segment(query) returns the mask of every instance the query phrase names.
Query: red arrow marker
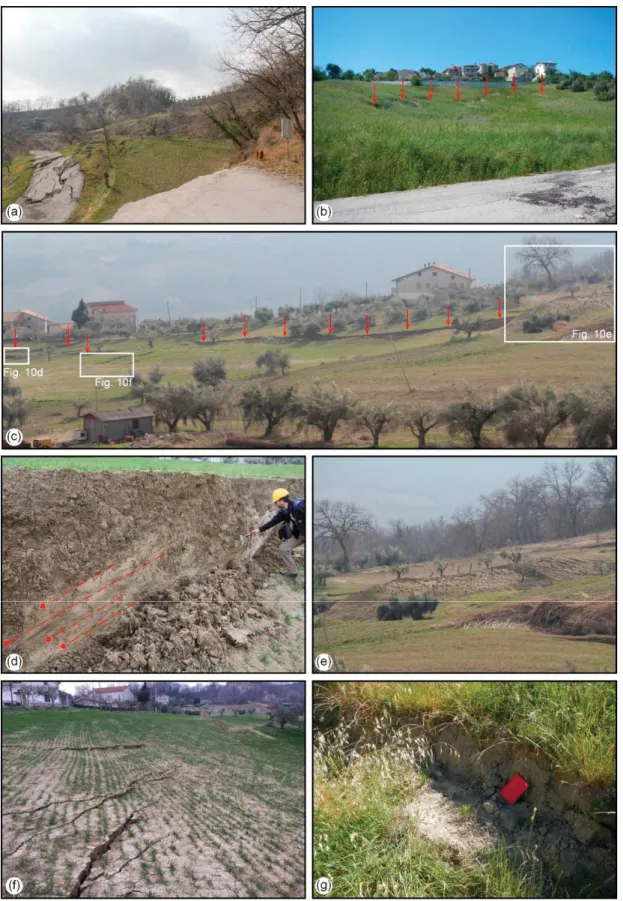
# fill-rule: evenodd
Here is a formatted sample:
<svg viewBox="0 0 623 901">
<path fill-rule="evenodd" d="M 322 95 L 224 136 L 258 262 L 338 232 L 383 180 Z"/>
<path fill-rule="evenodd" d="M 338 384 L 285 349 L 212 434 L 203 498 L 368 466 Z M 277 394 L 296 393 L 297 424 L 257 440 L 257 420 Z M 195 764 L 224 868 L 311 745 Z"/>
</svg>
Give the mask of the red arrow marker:
<svg viewBox="0 0 623 901">
<path fill-rule="evenodd" d="M 332 315 L 333 314 L 329 313 L 328 320 L 328 333 L 332 335 L 333 330 L 332 321 Z"/>
<path fill-rule="evenodd" d="M 502 307 L 502 298 L 498 296 L 498 318 L 502 318 L 503 314 Z"/>
<path fill-rule="evenodd" d="M 365 335 L 369 334 L 370 329 L 369 328 L 369 316 L 367 313 L 366 316 Z"/>
<path fill-rule="evenodd" d="M 202 330 L 201 341 L 204 342 L 206 341 L 206 329 L 205 322 L 202 322 Z"/>
<path fill-rule="evenodd" d="M 449 326 L 450 326 L 451 322 L 451 315 L 450 306 L 447 307 L 447 312 L 446 325 Z"/>
<path fill-rule="evenodd" d="M 283 330 L 282 332 L 283 336 L 287 336 L 288 332 L 287 331 L 287 318 L 285 315 L 283 318 Z"/>
<path fill-rule="evenodd" d="M 86 352 L 90 352 L 89 337 L 87 332 L 86 337 L 85 353 Z"/>
<path fill-rule="evenodd" d="M 405 85 L 404 80 L 402 80 L 401 85 L 401 95 L 400 93 L 401 100 L 404 100 L 406 95 L 405 92 Z"/>
<path fill-rule="evenodd" d="M 13 347 L 17 347 L 18 345 L 17 333 L 17 329 L 18 328 L 14 327 L 13 332 Z"/>
<path fill-rule="evenodd" d="M 67 325 L 66 332 L 66 337 L 65 342 L 68 346 L 71 342 L 70 331 L 70 327 L 71 326 Z"/>
<path fill-rule="evenodd" d="M 516 92 L 516 75 L 517 74 L 513 73 L 512 78 L 512 91 L 515 92 Z"/>
<path fill-rule="evenodd" d="M 540 84 L 540 93 L 543 93 L 544 91 L 544 77 L 543 73 L 541 73 Z"/>
<path fill-rule="evenodd" d="M 373 96 L 372 100 L 373 104 L 377 104 L 376 84 L 377 83 L 373 83 Z"/>
<path fill-rule="evenodd" d="M 433 95 L 432 78 L 430 78 L 429 81 L 429 86 L 428 99 L 431 100 Z"/>
<path fill-rule="evenodd" d="M 407 330 L 410 329 L 409 313 L 409 309 L 407 307 L 406 312 L 406 317 L 405 326 Z"/>
<path fill-rule="evenodd" d="M 488 94 L 488 75 L 485 74 L 484 79 L 485 84 L 484 85 L 484 95 L 487 96 Z"/>
<path fill-rule="evenodd" d="M 456 100 L 459 101 L 460 101 L 461 97 L 460 92 L 460 80 L 457 81 L 457 85 Z"/>
<path fill-rule="evenodd" d="M 242 333 L 243 337 L 247 337 L 247 319 L 245 315 L 243 318 L 243 328 Z"/>
</svg>

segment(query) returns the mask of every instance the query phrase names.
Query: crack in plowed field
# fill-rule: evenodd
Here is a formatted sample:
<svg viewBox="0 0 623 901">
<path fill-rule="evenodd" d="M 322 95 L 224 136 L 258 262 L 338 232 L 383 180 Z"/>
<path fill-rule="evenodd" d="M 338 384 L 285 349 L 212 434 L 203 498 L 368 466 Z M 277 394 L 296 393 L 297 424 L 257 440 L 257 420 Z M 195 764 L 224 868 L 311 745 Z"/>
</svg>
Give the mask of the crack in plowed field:
<svg viewBox="0 0 623 901">
<path fill-rule="evenodd" d="M 230 662 L 240 665 L 240 647 L 250 657 L 252 670 L 293 671 L 303 668 L 302 588 L 300 581 L 277 586 L 275 573 L 283 567 L 275 531 L 248 540 L 247 533 L 270 515 L 271 480 L 228 479 L 206 474 L 199 476 L 184 473 L 41 471 L 11 470 L 4 473 L 2 521 L 4 535 L 2 636 L 4 647 L 24 657 L 24 668 L 34 672 L 231 671 Z M 279 655 L 263 664 L 267 645 L 279 648 Z M 295 481 L 288 485 L 293 494 L 303 494 L 303 483 Z"/>
<path fill-rule="evenodd" d="M 202 897 L 304 897 L 304 737 L 298 728 L 263 736 L 260 727 L 220 731 L 207 719 L 144 713 L 117 714 L 109 712 L 71 709 L 60 711 L 6 711 L 4 719 L 3 748 L 3 885 L 13 874 L 24 880 L 24 895 L 30 897 Z M 29 742 L 11 740 L 25 723 L 33 726 Z M 88 746 L 92 753 L 55 753 Z M 150 733 L 149 744 L 140 740 Z"/>
</svg>

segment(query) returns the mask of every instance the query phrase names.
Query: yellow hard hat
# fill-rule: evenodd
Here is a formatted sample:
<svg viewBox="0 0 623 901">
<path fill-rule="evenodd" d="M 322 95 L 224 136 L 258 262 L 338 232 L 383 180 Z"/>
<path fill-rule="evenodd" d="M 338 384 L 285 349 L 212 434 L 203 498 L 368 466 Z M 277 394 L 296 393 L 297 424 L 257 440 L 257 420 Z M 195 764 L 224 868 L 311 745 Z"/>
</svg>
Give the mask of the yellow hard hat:
<svg viewBox="0 0 623 901">
<path fill-rule="evenodd" d="M 273 491 L 272 498 L 272 502 L 275 503 L 280 500 L 289 496 L 289 492 L 282 488 Z"/>
</svg>

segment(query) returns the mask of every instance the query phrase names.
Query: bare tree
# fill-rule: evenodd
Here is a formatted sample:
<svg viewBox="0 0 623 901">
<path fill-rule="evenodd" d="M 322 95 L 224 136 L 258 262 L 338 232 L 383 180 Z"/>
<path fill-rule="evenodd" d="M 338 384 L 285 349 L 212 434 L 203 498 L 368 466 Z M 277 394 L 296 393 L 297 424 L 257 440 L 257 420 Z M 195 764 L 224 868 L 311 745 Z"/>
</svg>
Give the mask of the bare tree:
<svg viewBox="0 0 623 901">
<path fill-rule="evenodd" d="M 471 504 L 459 510 L 454 514 L 453 519 L 457 526 L 462 529 L 468 534 L 476 552 L 480 553 L 483 549 L 485 539 L 490 522 L 490 512 L 485 504 L 480 510 L 476 510 Z"/>
<path fill-rule="evenodd" d="M 536 274 L 544 272 L 548 280 L 548 285 L 551 290 L 554 286 L 554 276 L 557 268 L 571 261 L 571 255 L 569 249 L 564 246 L 555 238 L 545 235 L 534 235 L 524 240 L 525 249 L 517 252 L 517 256 L 523 265 L 525 274 Z"/>
<path fill-rule="evenodd" d="M 222 60 L 224 69 L 245 86 L 270 111 L 293 120 L 295 129 L 303 139 L 305 135 L 303 115 L 305 82 L 305 7 L 249 7 L 230 9 L 229 26 L 239 43 L 238 54 Z"/>
<path fill-rule="evenodd" d="M 315 535 L 318 540 L 325 540 L 339 544 L 343 559 L 344 571 L 351 571 L 350 554 L 350 542 L 356 535 L 364 535 L 373 527 L 370 515 L 353 503 L 338 502 L 332 502 L 328 500 L 321 500 L 315 505 L 314 526 Z"/>
</svg>

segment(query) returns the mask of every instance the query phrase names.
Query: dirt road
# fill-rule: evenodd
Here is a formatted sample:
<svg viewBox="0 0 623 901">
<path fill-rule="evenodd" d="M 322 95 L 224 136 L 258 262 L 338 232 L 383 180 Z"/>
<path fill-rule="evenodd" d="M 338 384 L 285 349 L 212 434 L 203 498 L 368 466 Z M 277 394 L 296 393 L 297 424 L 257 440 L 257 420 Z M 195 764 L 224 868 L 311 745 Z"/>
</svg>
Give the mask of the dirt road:
<svg viewBox="0 0 623 901">
<path fill-rule="evenodd" d="M 84 184 L 84 175 L 79 165 L 70 157 L 64 157 L 61 153 L 46 151 L 33 151 L 34 160 L 32 177 L 28 188 L 16 202 L 22 207 L 23 215 L 20 224 L 37 223 L 57 224 L 67 221 L 78 201 Z"/>
<path fill-rule="evenodd" d="M 616 222 L 615 177 L 615 164 L 586 169 L 530 176 L 438 186 L 406 191 L 337 199 L 326 201 L 332 209 L 331 224 L 375 223 L 379 224 L 400 223 L 496 224 L 523 225 L 543 223 L 603 224 Z"/>
<path fill-rule="evenodd" d="M 304 223 L 304 192 L 302 186 L 280 177 L 252 168 L 239 167 L 198 177 L 175 189 L 123 205 L 108 222 L 115 223 Z"/>
</svg>

